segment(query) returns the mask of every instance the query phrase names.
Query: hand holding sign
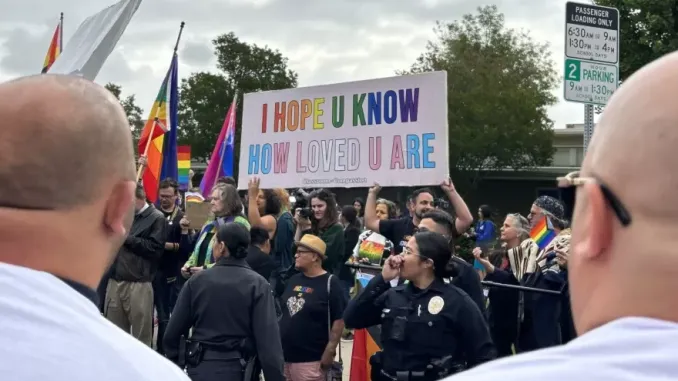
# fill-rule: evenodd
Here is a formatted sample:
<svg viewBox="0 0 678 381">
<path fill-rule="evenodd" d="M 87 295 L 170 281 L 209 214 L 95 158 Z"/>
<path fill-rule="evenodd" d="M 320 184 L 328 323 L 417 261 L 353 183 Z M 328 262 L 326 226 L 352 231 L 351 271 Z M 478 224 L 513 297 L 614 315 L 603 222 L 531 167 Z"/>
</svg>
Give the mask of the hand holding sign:
<svg viewBox="0 0 678 381">
<path fill-rule="evenodd" d="M 378 195 L 381 189 L 381 186 L 377 183 L 375 181 L 374 186 L 369 189 L 369 193 L 376 195 Z"/>
<path fill-rule="evenodd" d="M 456 189 L 450 177 L 446 177 L 448 178 L 442 182 L 440 186 L 445 193 L 452 193 L 456 192 Z"/>
</svg>

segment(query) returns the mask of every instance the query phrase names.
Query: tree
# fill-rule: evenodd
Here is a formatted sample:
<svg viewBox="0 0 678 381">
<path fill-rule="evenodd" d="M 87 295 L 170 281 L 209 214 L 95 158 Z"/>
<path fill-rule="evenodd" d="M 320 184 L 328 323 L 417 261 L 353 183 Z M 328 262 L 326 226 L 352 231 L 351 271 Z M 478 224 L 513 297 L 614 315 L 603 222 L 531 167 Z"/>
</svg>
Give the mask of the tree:
<svg viewBox="0 0 678 381">
<path fill-rule="evenodd" d="M 113 83 L 109 83 L 104 86 L 108 90 L 119 100 L 127 116 L 134 142 L 134 146 L 135 148 L 139 139 L 145 123 L 145 121 L 142 117 L 143 110 L 136 104 L 136 99 L 134 94 L 128 96 L 121 100 L 122 87 Z"/>
<path fill-rule="evenodd" d="M 618 0 L 593 0 L 596 5 L 612 7 L 619 9 L 620 25 L 619 81 L 623 81 L 639 69 L 650 62 L 662 56 L 678 49 L 678 1 Z M 600 114 L 604 108 L 597 106 L 595 111 Z"/>
<path fill-rule="evenodd" d="M 595 5 L 614 7 L 619 9 L 620 21 L 620 49 L 619 53 L 620 81 L 624 80 L 646 64 L 668 53 L 678 50 L 678 1 L 615 0 L 594 0 Z"/>
<path fill-rule="evenodd" d="M 553 122 L 547 117 L 547 107 L 556 103 L 556 98 L 552 92 L 558 82 L 547 44 L 536 43 L 525 33 L 506 28 L 503 14 L 499 13 L 496 6 L 479 7 L 477 15 L 467 14 L 459 21 L 436 24 L 436 41 L 430 41 L 425 52 L 417 60 L 410 70 L 399 74 L 446 70 L 448 74 L 448 102 L 450 165 L 451 170 L 472 172 L 472 185 L 477 184 L 485 171 L 507 168 L 520 169 L 549 164 L 552 158 Z"/>
<path fill-rule="evenodd" d="M 200 72 L 191 74 L 189 78 L 182 80 L 179 110 L 180 132 L 181 144 L 190 144 L 193 157 L 207 160 L 211 154 L 228 109 L 237 90 L 239 97 L 245 93 L 292 88 L 297 86 L 297 74 L 287 67 L 288 59 L 277 50 L 273 50 L 267 46 L 263 47 L 240 41 L 233 32 L 216 37 L 213 42 L 219 73 Z M 235 166 L 236 175 L 239 155 L 242 107 L 242 102 L 239 101 L 237 111 Z"/>
</svg>

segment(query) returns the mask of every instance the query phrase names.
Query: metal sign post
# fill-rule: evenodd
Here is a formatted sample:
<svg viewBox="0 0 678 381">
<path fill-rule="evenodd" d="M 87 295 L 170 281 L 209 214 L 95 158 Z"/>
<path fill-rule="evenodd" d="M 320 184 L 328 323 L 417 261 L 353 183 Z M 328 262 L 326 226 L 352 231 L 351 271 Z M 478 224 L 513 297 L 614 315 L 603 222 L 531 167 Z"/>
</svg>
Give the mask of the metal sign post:
<svg viewBox="0 0 678 381">
<path fill-rule="evenodd" d="M 585 103 L 585 118 L 584 149 L 588 147 L 594 128 L 593 105 L 605 105 L 618 86 L 619 82 L 619 12 L 616 8 L 612 8 L 572 2 L 566 2 L 565 39 L 564 97 L 566 101 Z"/>
</svg>

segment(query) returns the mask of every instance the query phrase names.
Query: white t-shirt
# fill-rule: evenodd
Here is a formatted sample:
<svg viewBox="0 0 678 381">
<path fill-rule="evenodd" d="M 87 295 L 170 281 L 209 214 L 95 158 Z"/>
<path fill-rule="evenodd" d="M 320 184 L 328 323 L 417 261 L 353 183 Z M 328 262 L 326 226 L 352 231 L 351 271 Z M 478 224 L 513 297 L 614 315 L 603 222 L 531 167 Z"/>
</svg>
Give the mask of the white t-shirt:
<svg viewBox="0 0 678 381">
<path fill-rule="evenodd" d="M 181 369 L 102 317 L 93 302 L 53 275 L 21 267 L 0 263 L 0 378 L 4 381 L 119 381 L 123 380 L 146 381 L 191 381 Z"/>
<path fill-rule="evenodd" d="M 649 318 L 623 318 L 604 325 L 564 345 L 494 361 L 446 379 L 450 381 L 521 381 L 543 379 L 551 381 L 639 381 L 678 380 L 678 324 Z"/>
</svg>

